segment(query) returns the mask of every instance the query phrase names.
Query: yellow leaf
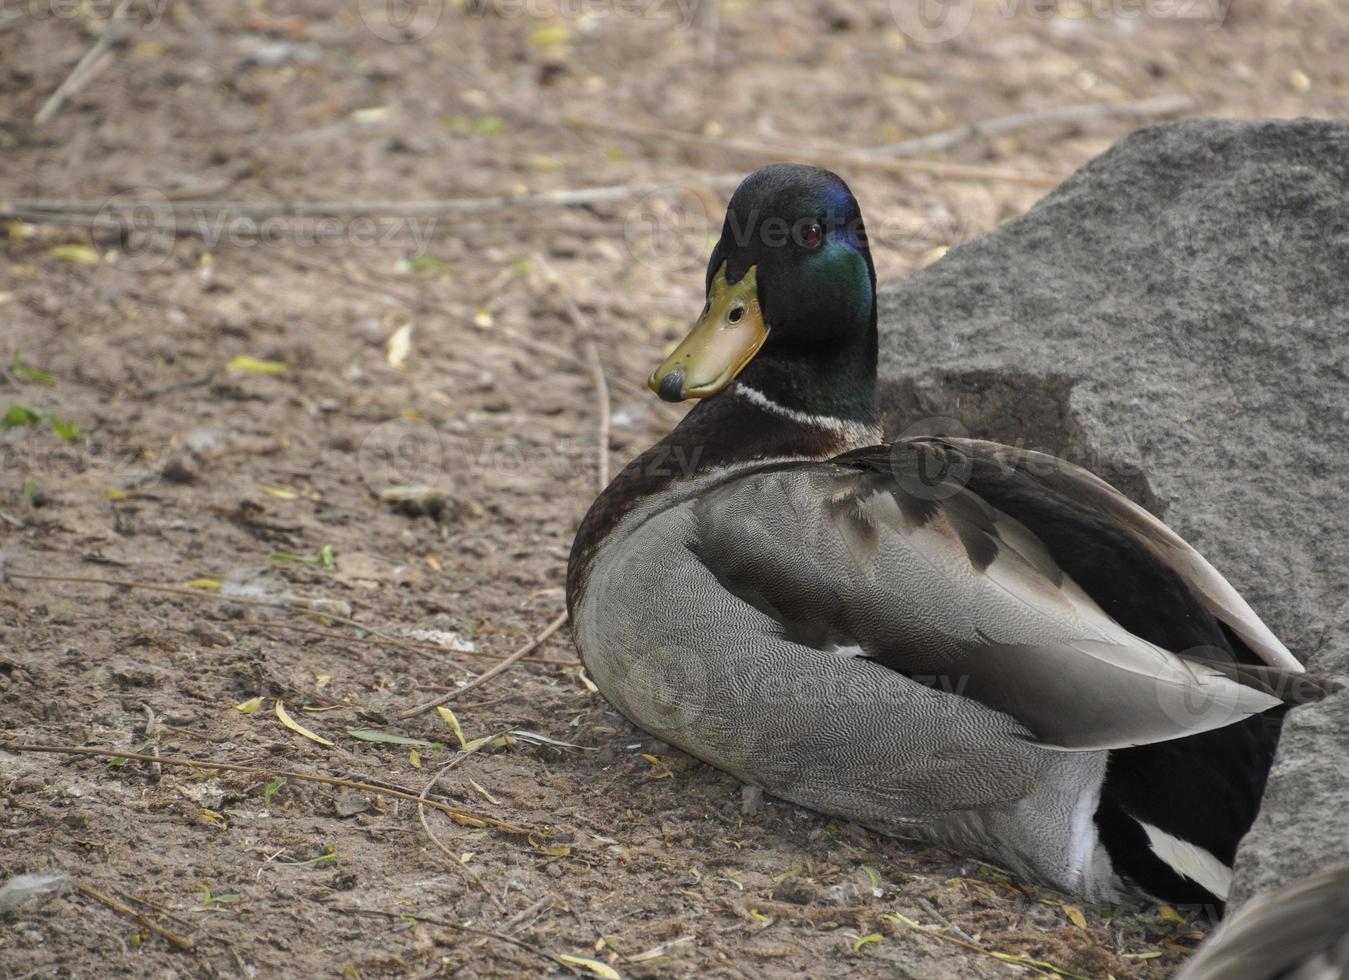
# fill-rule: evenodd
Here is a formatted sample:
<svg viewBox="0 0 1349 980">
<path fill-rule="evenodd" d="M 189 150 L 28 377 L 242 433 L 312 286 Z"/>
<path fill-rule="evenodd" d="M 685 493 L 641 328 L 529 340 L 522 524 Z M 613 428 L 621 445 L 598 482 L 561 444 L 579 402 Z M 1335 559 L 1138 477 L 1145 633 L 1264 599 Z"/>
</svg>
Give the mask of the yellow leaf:
<svg viewBox="0 0 1349 980">
<path fill-rule="evenodd" d="M 227 369 L 232 371 L 271 375 L 278 375 L 283 373 L 287 370 L 288 366 L 285 362 L 253 358 L 248 356 L 240 355 L 233 358 L 227 365 Z"/>
<path fill-rule="evenodd" d="M 494 323 L 494 317 L 490 310 L 486 308 L 480 308 L 475 313 L 472 321 L 474 326 L 480 329 L 489 329 L 493 327 Z"/>
<path fill-rule="evenodd" d="M 277 499 L 285 500 L 289 501 L 299 499 L 299 494 L 295 491 L 283 486 L 260 483 L 257 485 L 264 493 Z"/>
<path fill-rule="evenodd" d="M 1172 907 L 1168 905 L 1163 904 L 1158 906 L 1157 911 L 1157 916 L 1164 920 L 1179 923 L 1183 923 L 1186 921 L 1185 917 Z"/>
<path fill-rule="evenodd" d="M 123 490 L 112 488 L 105 491 L 105 499 L 112 501 L 126 500 L 128 495 Z"/>
<path fill-rule="evenodd" d="M 466 748 L 466 741 L 460 724 L 457 718 L 451 710 L 443 706 L 438 706 L 436 710 L 439 715 L 447 724 L 451 729 L 461 749 Z"/>
<path fill-rule="evenodd" d="M 387 343 L 386 359 L 389 365 L 395 368 L 401 368 L 406 361 L 411 351 L 411 341 L 413 329 L 413 323 L 409 321 L 396 329 L 390 337 Z"/>
<path fill-rule="evenodd" d="M 858 938 L 853 944 L 852 948 L 854 952 L 859 951 L 863 946 L 882 941 L 882 935 L 878 933 L 869 933 Z"/>
<path fill-rule="evenodd" d="M 97 264 L 100 260 L 99 251 L 89 246 L 73 244 L 52 246 L 49 252 L 50 256 L 55 259 L 80 264 Z"/>
<path fill-rule="evenodd" d="M 1066 915 L 1075 927 L 1082 929 L 1087 929 L 1087 921 L 1081 909 L 1071 904 L 1064 903 L 1061 907 Z"/>
<path fill-rule="evenodd" d="M 275 711 L 277 717 L 285 727 L 310 740 L 326 747 L 334 747 L 334 743 L 316 734 L 293 720 L 286 710 L 282 701 L 279 698 L 276 702 Z"/>
<path fill-rule="evenodd" d="M 216 589 L 220 588 L 222 583 L 218 580 L 207 578 L 197 578 L 186 583 L 188 588 L 207 589 Z"/>
<path fill-rule="evenodd" d="M 261 696 L 256 696 L 234 705 L 235 709 L 245 714 L 251 714 L 258 710 L 264 700 Z"/>
<path fill-rule="evenodd" d="M 528 39 L 531 44 L 542 47 L 553 47 L 565 44 L 570 40 L 570 33 L 566 27 L 561 25 L 553 25 L 540 28 L 532 32 Z"/>
<path fill-rule="evenodd" d="M 566 845 L 544 845 L 538 843 L 530 836 L 530 843 L 535 849 L 541 853 L 549 856 L 560 857 L 570 855 L 571 851 L 570 847 Z"/>
<path fill-rule="evenodd" d="M 583 667 L 578 670 L 578 676 L 582 683 L 589 692 L 593 694 L 599 694 L 599 689 L 591 680 Z"/>
<path fill-rule="evenodd" d="M 607 980 L 621 980 L 621 975 L 611 967 L 606 964 L 596 960 L 564 954 L 558 954 L 558 959 L 569 964 L 582 967 Z"/>
<path fill-rule="evenodd" d="M 202 808 L 200 815 L 203 822 L 224 829 L 228 829 L 228 823 L 223 815 L 213 810 L 206 808 Z"/>
<path fill-rule="evenodd" d="M 420 769 L 421 767 L 421 761 L 419 753 L 414 749 L 409 751 L 409 763 L 413 768 Z"/>
</svg>

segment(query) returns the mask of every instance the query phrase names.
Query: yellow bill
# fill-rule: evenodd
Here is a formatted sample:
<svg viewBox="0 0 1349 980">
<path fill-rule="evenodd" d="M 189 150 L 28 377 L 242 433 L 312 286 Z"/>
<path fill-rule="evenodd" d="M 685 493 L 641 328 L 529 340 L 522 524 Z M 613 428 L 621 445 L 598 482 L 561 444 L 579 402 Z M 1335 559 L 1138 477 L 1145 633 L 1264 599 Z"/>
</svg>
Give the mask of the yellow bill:
<svg viewBox="0 0 1349 980">
<path fill-rule="evenodd" d="M 768 332 L 758 301 L 756 267 L 751 267 L 737 283 L 729 285 L 726 279 L 726 266 L 724 262 L 712 281 L 705 310 L 689 334 L 651 375 L 647 385 L 665 401 L 674 401 L 707 397 L 724 389 L 750 362 L 766 340 Z"/>
</svg>

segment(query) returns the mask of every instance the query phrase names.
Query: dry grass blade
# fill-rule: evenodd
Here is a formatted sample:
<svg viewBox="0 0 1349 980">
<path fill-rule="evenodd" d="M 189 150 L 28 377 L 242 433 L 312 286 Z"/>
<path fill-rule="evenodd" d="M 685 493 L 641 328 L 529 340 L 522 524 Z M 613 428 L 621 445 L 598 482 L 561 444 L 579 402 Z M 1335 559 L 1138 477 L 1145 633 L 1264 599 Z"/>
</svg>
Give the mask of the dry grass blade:
<svg viewBox="0 0 1349 980">
<path fill-rule="evenodd" d="M 437 809 L 455 819 L 517 835 L 529 835 L 528 829 L 479 813 L 456 807 L 438 800 L 426 799 L 424 795 L 385 785 L 308 772 L 214 760 L 203 760 L 180 757 L 162 756 L 92 747 L 61 745 L 14 743 L 0 743 L 0 751 L 49 753 L 123 759 L 207 770 L 222 770 L 249 773 L 257 776 L 284 777 L 301 781 L 321 783 L 422 804 Z"/>
</svg>

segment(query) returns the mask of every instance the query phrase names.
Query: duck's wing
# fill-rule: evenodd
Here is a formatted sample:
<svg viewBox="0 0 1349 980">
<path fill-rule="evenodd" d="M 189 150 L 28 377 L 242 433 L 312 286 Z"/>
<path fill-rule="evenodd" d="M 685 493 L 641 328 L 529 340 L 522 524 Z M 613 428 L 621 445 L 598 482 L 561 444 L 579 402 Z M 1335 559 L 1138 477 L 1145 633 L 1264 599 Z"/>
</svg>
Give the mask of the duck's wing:
<svg viewBox="0 0 1349 980">
<path fill-rule="evenodd" d="M 1282 703 L 1280 698 L 1206 662 L 1149 642 L 1117 623 L 1067 572 L 1039 536 L 956 479 L 910 480 L 884 450 L 884 465 L 857 453 L 828 463 L 765 467 L 727 481 L 695 502 L 691 550 L 724 589 L 771 617 L 789 640 L 843 656 L 864 656 L 906 676 L 978 701 L 1015 718 L 1042 745 L 1075 750 L 1119 748 L 1168 740 L 1219 728 Z M 940 472 L 953 449 L 918 440 L 895 447 L 931 472 Z"/>
<path fill-rule="evenodd" d="M 1226 920 L 1176 976 L 1176 980 L 1272 980 L 1284 977 L 1302 980 L 1344 980 L 1349 977 L 1349 865 L 1336 867 L 1294 882 L 1277 891 L 1252 899 Z"/>
<path fill-rule="evenodd" d="M 986 441 L 945 437 L 919 441 L 939 452 L 955 452 L 957 466 L 967 466 L 971 483 L 998 503 L 1001 494 L 1020 500 L 1055 497 L 1072 502 L 1110 522 L 1135 539 L 1164 564 L 1176 573 L 1216 619 L 1223 623 L 1267 665 L 1300 674 L 1304 668 L 1221 573 L 1165 523 L 1090 471 L 1052 455 Z"/>
</svg>

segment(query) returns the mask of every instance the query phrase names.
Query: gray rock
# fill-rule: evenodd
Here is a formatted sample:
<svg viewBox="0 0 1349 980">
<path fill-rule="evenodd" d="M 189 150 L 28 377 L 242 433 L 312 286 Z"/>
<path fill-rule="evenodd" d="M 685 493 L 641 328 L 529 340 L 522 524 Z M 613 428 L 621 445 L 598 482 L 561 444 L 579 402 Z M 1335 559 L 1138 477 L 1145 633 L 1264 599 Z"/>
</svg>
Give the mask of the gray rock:
<svg viewBox="0 0 1349 980">
<path fill-rule="evenodd" d="M 1349 289 L 1349 121 L 1200 121 L 1141 129 L 1093 161 L 1023 216 L 960 248 L 901 284 L 881 290 L 882 403 L 890 433 L 938 428 L 1046 450 L 1089 466 L 1164 518 L 1222 570 L 1295 653 L 1322 674 L 1349 675 Z M 1349 856 L 1349 693 L 1291 712 L 1260 817 L 1241 849 L 1233 898 L 1237 902 Z"/>
</svg>

